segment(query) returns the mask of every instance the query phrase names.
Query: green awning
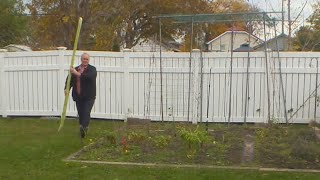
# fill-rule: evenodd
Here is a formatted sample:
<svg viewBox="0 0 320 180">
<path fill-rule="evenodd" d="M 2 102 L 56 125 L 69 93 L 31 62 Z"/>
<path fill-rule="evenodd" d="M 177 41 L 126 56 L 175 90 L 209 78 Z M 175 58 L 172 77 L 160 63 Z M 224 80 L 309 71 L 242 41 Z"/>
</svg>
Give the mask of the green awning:
<svg viewBox="0 0 320 180">
<path fill-rule="evenodd" d="M 278 20 L 269 16 L 271 14 L 280 13 L 282 12 L 247 12 L 245 13 L 232 13 L 212 14 L 204 14 L 184 15 L 177 15 L 179 14 L 173 15 L 163 15 L 153 17 L 155 18 L 161 18 L 159 19 L 167 18 L 171 19 L 176 23 L 192 23 L 190 22 L 197 23 L 221 23 L 226 22 L 247 21 L 280 21 Z"/>
</svg>

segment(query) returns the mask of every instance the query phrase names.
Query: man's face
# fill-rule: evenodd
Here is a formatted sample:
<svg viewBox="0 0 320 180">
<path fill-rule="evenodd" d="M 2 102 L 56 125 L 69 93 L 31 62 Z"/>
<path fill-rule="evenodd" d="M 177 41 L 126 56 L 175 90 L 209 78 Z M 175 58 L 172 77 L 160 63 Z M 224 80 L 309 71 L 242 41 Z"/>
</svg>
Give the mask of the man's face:
<svg viewBox="0 0 320 180">
<path fill-rule="evenodd" d="M 85 66 L 87 66 L 89 64 L 89 60 L 90 58 L 88 54 L 83 54 L 81 57 L 81 64 Z"/>
</svg>

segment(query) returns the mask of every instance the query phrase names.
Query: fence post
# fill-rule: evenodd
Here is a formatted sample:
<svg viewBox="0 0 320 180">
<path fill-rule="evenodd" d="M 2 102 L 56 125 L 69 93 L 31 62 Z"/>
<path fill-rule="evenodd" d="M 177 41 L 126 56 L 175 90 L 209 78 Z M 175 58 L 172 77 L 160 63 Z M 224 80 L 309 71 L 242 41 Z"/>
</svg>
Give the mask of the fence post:
<svg viewBox="0 0 320 180">
<path fill-rule="evenodd" d="M 128 117 L 132 116 L 132 110 L 129 105 L 128 101 L 130 98 L 130 86 L 129 72 L 128 65 L 129 67 L 130 54 L 132 51 L 132 49 L 123 49 L 123 60 L 122 64 L 123 70 L 123 75 L 122 88 L 123 86 L 122 93 L 122 97 L 123 110 L 122 110 L 124 117 L 124 121 L 126 122 Z"/>
<path fill-rule="evenodd" d="M 8 87 L 6 87 L 7 83 L 6 84 L 6 80 L 7 82 L 5 74 L 4 67 L 5 62 L 4 57 L 7 51 L 6 49 L 0 49 L 0 83 L 0 115 L 2 115 L 2 117 L 7 117 L 7 110 L 6 110 L 8 106 L 8 99 L 6 98 L 7 96 Z"/>
<path fill-rule="evenodd" d="M 264 123 L 268 123 L 271 119 L 271 96 L 270 92 L 271 86 L 270 81 L 271 77 L 270 70 L 270 62 L 272 50 L 271 49 L 267 49 L 265 52 L 265 91 L 265 99 L 264 106 L 265 104 L 264 111 L 264 119 L 267 121 Z"/>
<path fill-rule="evenodd" d="M 65 78 L 67 77 L 64 77 L 64 67 L 65 57 L 64 59 L 65 53 L 67 48 L 65 47 L 57 47 L 58 53 L 58 65 L 59 69 L 58 76 L 59 80 L 58 87 L 58 114 L 59 112 L 58 116 L 60 116 L 62 112 L 63 108 L 64 98 L 64 90 Z"/>
<path fill-rule="evenodd" d="M 200 86 L 199 71 L 201 67 L 200 66 L 200 50 L 198 49 L 193 49 L 192 52 L 192 71 L 193 75 L 192 84 L 193 91 L 192 104 L 192 123 L 196 125 L 199 120 L 200 112 Z"/>
</svg>

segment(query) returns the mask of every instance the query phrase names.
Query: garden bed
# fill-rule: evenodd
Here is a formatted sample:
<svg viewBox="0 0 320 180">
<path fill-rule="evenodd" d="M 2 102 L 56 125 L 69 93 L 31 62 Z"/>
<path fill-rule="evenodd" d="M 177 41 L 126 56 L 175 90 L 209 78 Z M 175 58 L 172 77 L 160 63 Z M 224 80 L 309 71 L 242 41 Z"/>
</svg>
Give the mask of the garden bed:
<svg viewBox="0 0 320 180">
<path fill-rule="evenodd" d="M 148 123 L 144 125 L 132 125 L 125 124 L 116 128 L 112 131 L 105 131 L 102 137 L 94 143 L 81 150 L 73 159 L 91 161 L 125 162 L 140 163 L 173 164 L 205 165 L 214 166 L 237 166 L 260 167 L 282 168 L 303 169 L 320 169 L 319 161 L 320 157 L 320 144 L 315 134 L 314 129 L 306 125 L 291 125 L 287 126 L 276 124 L 267 125 L 258 127 L 254 125 L 233 125 L 210 124 L 208 128 L 204 125 L 194 125 L 183 123 Z"/>
</svg>

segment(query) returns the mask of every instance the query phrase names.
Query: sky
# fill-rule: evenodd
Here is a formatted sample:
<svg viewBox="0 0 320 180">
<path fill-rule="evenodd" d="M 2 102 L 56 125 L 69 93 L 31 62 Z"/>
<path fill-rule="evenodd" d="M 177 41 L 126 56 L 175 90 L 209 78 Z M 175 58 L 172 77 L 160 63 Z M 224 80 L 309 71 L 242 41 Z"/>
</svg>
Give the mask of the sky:
<svg viewBox="0 0 320 180">
<path fill-rule="evenodd" d="M 294 20 L 298 15 L 300 11 L 302 11 L 301 15 L 298 17 L 298 21 L 297 25 L 301 26 L 302 25 L 307 22 L 305 20 L 313 13 L 312 4 L 313 4 L 320 0 L 291 0 L 291 19 Z M 248 2 L 255 5 L 264 11 L 270 11 L 272 12 L 277 11 L 281 11 L 282 0 L 248 0 Z M 286 21 L 288 16 L 287 13 L 287 0 L 284 0 L 285 6 L 285 13 L 286 13 L 285 17 Z M 280 14 L 275 18 L 281 19 L 281 14 Z M 303 7 L 305 3 L 307 3 L 304 9 L 303 8 Z"/>
<path fill-rule="evenodd" d="M 300 27 L 308 24 L 307 19 L 312 13 L 313 11 L 312 4 L 314 4 L 320 0 L 291 0 L 291 20 L 295 20 L 297 17 L 297 21 L 292 25 L 292 35 L 294 36 L 295 32 L 300 29 L 298 28 Z M 281 12 L 282 6 L 282 0 L 248 0 L 249 3 L 254 5 L 259 8 L 263 11 L 270 12 Z M 285 16 L 285 20 L 284 33 L 289 35 L 288 30 L 288 18 L 287 9 L 288 11 L 287 5 L 288 1 L 284 0 L 285 8 L 284 6 Z M 267 33 L 267 39 L 269 39 L 275 36 L 274 30 L 268 28 Z M 281 23 L 279 22 L 276 29 L 277 29 L 277 34 L 280 34 L 282 29 Z M 274 17 L 280 20 L 282 19 L 281 14 L 278 14 L 274 16 Z M 304 7 L 305 3 L 307 5 Z M 302 13 L 299 15 L 300 11 Z"/>
</svg>

